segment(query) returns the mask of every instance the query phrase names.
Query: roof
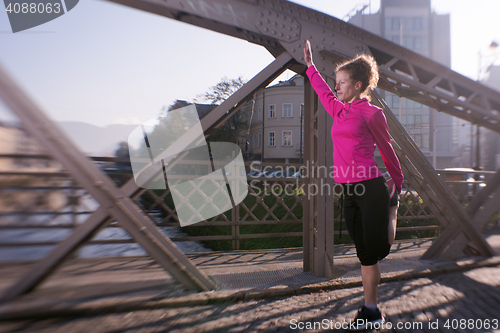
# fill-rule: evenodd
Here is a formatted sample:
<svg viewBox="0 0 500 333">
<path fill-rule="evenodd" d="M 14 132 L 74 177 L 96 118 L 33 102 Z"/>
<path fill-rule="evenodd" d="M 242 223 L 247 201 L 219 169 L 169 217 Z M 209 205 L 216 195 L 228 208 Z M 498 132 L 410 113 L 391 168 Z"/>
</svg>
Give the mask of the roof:
<svg viewBox="0 0 500 333">
<path fill-rule="evenodd" d="M 169 107 L 168 111 L 172 111 L 189 105 L 195 105 L 199 118 L 201 119 L 204 117 L 218 105 L 208 104 L 203 104 L 191 103 L 184 100 L 176 100 L 173 105 Z"/>
<path fill-rule="evenodd" d="M 300 76 L 302 75 L 296 74 L 289 79 L 285 81 L 281 81 L 278 83 L 274 85 L 267 87 L 268 88 L 284 86 L 297 86 L 297 83 L 294 81 L 298 78 L 303 76 Z"/>
</svg>

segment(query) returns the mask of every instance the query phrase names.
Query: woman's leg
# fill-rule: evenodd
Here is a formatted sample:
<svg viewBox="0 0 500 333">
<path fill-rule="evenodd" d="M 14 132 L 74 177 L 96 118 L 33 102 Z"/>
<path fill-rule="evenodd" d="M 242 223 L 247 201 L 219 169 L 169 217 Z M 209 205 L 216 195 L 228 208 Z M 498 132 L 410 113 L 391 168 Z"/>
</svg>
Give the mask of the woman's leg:
<svg viewBox="0 0 500 333">
<path fill-rule="evenodd" d="M 364 257 L 362 261 L 361 271 L 365 298 L 365 305 L 377 306 L 377 290 L 381 275 L 380 270 L 380 265 L 378 261 L 387 256 L 390 250 L 390 244 L 388 236 L 390 228 L 389 224 L 389 195 L 387 187 L 382 177 L 364 182 L 365 187 L 365 191 L 364 195 L 359 197 L 358 204 L 360 208 L 362 217 L 363 242 Z"/>
<path fill-rule="evenodd" d="M 389 209 L 389 218 L 388 237 L 389 243 L 392 247 L 393 241 L 394 243 L 396 233 L 397 217 L 398 206 L 391 206 Z"/>
<path fill-rule="evenodd" d="M 377 294 L 378 286 L 381 276 L 380 265 L 378 262 L 374 265 L 368 266 L 361 266 L 361 271 L 365 300 L 365 305 L 377 306 Z"/>
</svg>

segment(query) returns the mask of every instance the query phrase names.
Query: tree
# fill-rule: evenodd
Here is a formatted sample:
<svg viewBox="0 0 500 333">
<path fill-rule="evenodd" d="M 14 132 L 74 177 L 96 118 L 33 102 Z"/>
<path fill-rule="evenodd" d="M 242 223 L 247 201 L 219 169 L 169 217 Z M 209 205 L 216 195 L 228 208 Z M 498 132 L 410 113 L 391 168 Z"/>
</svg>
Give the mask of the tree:
<svg viewBox="0 0 500 333">
<path fill-rule="evenodd" d="M 219 105 L 228 98 L 241 87 L 245 84 L 244 80 L 241 76 L 235 79 L 228 79 L 227 77 L 223 77 L 215 86 L 210 87 L 208 91 L 203 94 L 197 96 L 194 101 L 197 102 L 208 102 L 213 105 Z"/>
<path fill-rule="evenodd" d="M 181 114 L 168 113 L 171 111 L 193 104 L 182 100 L 176 100 L 173 104 L 167 107 L 163 107 L 159 118 L 159 122 L 151 133 L 148 133 L 148 138 L 150 142 L 161 142 L 161 147 L 167 147 L 172 143 L 184 132 L 182 128 L 176 128 L 187 122 Z M 245 142 L 239 142 L 240 137 L 246 134 L 249 125 L 252 107 L 251 102 L 243 106 L 232 116 L 217 128 L 213 130 L 207 138 L 207 142 L 230 142 L 239 144 L 243 149 L 245 146 Z M 207 92 L 194 99 L 200 119 L 213 108 L 220 104 L 229 97 L 242 86 L 246 82 L 240 77 L 233 79 L 229 79 L 225 77 L 215 85 L 209 88 Z M 170 122 L 168 127 L 165 125 L 167 120 Z M 145 146 L 141 151 L 146 152 Z M 201 104 L 202 101 L 209 104 Z M 143 156 L 147 159 L 148 155 Z"/>
<path fill-rule="evenodd" d="M 115 152 L 115 157 L 122 158 L 130 158 L 129 151 L 128 142 L 123 141 L 118 144 L 119 146 L 119 147 Z"/>
<path fill-rule="evenodd" d="M 207 138 L 207 142 L 230 142 L 239 144 L 245 148 L 245 143 L 239 142 L 239 138 L 242 136 L 242 132 L 246 132 L 249 125 L 252 105 L 249 103 L 240 108 L 237 112 L 212 132 Z M 213 105 L 219 105 L 245 84 L 245 80 L 241 77 L 234 79 L 228 79 L 227 77 L 223 77 L 220 82 L 213 86 L 205 93 L 201 95 L 198 95 L 195 101 L 201 101 L 208 102 Z"/>
<path fill-rule="evenodd" d="M 119 169 L 120 173 L 121 172 L 129 173 L 132 169 L 131 164 L 129 159 L 130 159 L 129 147 L 128 142 L 123 141 L 119 143 L 119 147 L 118 148 L 115 152 L 115 157 L 120 158 L 128 159 L 128 161 L 117 162 L 115 163 L 115 167 Z"/>
</svg>

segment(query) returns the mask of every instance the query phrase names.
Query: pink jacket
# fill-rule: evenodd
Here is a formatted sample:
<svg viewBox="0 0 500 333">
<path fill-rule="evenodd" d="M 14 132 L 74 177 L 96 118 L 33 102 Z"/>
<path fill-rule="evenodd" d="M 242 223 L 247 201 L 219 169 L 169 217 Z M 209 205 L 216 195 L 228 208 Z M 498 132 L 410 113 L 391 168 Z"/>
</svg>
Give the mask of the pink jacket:
<svg viewBox="0 0 500 333">
<path fill-rule="evenodd" d="M 350 104 L 339 101 L 314 66 L 310 66 L 306 72 L 314 89 L 327 112 L 333 117 L 334 121 L 331 132 L 334 149 L 333 153 L 334 167 L 334 180 L 339 183 L 353 183 L 371 179 L 382 176 L 374 158 L 375 144 L 378 146 L 382 159 L 398 190 L 400 193 L 404 178 L 399 161 L 391 144 L 387 122 L 382 110 L 370 104 L 366 98 L 354 101 Z"/>
</svg>

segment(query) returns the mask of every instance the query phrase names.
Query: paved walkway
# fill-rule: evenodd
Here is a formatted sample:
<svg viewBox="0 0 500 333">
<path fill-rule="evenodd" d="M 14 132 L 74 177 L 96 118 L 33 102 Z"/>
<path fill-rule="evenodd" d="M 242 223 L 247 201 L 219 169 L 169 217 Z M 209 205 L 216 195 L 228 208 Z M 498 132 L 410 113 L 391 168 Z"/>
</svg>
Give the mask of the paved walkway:
<svg viewBox="0 0 500 333">
<path fill-rule="evenodd" d="M 219 304 L 192 306 L 183 306 L 175 308 L 130 311 L 92 316 L 80 316 L 76 318 L 57 318 L 0 323 L 0 332 L 73 332 L 255 332 L 323 332 L 339 326 L 344 320 L 352 317 L 362 301 L 362 287 L 325 291 L 279 298 L 231 302 Z M 385 283 L 379 287 L 381 307 L 388 316 L 394 329 L 390 330 L 389 325 L 381 331 L 422 332 L 500 332 L 500 266 L 479 268 L 464 272 L 449 273 L 433 277 Z M 450 325 L 451 330 L 445 328 L 446 323 Z"/>
<path fill-rule="evenodd" d="M 301 251 L 255 251 L 193 255 L 192 259 L 205 271 L 219 282 L 220 291 L 203 293 L 186 293 L 151 261 L 143 258 L 110 261 L 82 260 L 70 262 L 34 293 L 9 304 L 0 306 L 0 332 L 258 332 L 325 332 L 335 328 L 343 331 L 344 320 L 352 318 L 363 299 L 361 283 L 352 247 L 345 246 L 336 248 L 336 258 L 339 269 L 337 278 L 328 281 L 296 270 L 302 263 Z M 384 281 L 379 288 L 381 310 L 388 315 L 391 324 L 383 327 L 381 331 L 432 332 L 500 332 L 500 256 L 487 259 L 475 258 L 458 262 L 438 263 L 416 259 L 430 245 L 430 240 L 399 242 L 382 268 Z M 16 270 L 5 266 L 0 267 L 0 287 L 5 288 L 27 270 L 27 266 L 19 265 Z M 497 233 L 487 238 L 498 251 L 499 237 Z"/>
</svg>

